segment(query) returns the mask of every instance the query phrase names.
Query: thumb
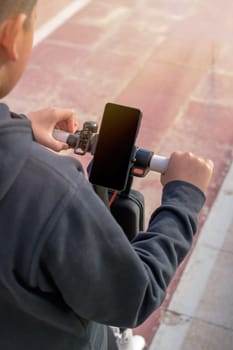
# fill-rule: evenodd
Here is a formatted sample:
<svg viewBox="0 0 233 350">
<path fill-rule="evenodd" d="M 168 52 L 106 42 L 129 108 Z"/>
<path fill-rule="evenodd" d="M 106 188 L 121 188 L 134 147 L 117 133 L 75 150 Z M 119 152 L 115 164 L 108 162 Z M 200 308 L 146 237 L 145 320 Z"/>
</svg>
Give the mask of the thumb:
<svg viewBox="0 0 233 350">
<path fill-rule="evenodd" d="M 62 142 L 58 140 L 57 140 L 51 135 L 47 141 L 47 145 L 46 146 L 53 150 L 57 152 L 68 149 L 69 148 L 68 144 L 64 143 L 66 142 Z"/>
<path fill-rule="evenodd" d="M 53 145 L 49 146 L 55 151 L 58 152 L 64 150 L 66 150 L 70 147 L 67 144 L 59 141 L 54 140 L 56 141 L 53 141 Z"/>
</svg>

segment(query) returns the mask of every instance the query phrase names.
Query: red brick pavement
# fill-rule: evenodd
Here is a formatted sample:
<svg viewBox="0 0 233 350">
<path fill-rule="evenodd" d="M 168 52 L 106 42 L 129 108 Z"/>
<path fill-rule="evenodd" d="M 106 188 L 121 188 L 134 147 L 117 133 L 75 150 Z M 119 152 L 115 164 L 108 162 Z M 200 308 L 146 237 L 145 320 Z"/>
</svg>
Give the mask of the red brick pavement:
<svg viewBox="0 0 233 350">
<path fill-rule="evenodd" d="M 200 229 L 213 202 L 232 160 L 233 128 L 233 103 L 232 99 L 233 75 L 233 48 L 231 44 L 233 29 L 231 14 L 233 5 L 229 0 L 196 1 L 178 0 L 118 0 L 94 0 L 34 48 L 29 66 L 22 80 L 7 99 L 13 109 L 23 112 L 52 105 L 75 107 L 81 121 L 95 118 L 100 119 L 106 102 L 111 101 L 140 107 L 144 114 L 142 126 L 138 140 L 139 145 L 168 156 L 174 150 L 190 150 L 215 160 L 215 173 L 207 195 L 207 203 L 200 220 Z M 135 186 L 145 194 L 147 206 L 146 211 L 147 218 L 155 205 L 159 205 L 161 192 L 158 174 L 149 174 L 146 178 L 135 181 Z M 135 331 L 144 335 L 149 343 L 157 327 L 160 314 L 169 301 L 181 275 L 183 264 L 170 287 L 166 301 L 160 309 Z M 63 6 L 72 2 L 63 0 L 52 6 L 41 0 L 39 11 L 39 24 L 43 22 Z M 46 16 L 41 15 L 42 6 L 47 6 Z"/>
<path fill-rule="evenodd" d="M 73 0 L 60 0 L 52 1 L 44 0 L 40 0 L 38 1 L 37 12 L 37 18 L 36 27 L 38 28 L 45 23 L 55 16 L 58 12 L 62 10 L 69 5 L 73 3 Z"/>
</svg>

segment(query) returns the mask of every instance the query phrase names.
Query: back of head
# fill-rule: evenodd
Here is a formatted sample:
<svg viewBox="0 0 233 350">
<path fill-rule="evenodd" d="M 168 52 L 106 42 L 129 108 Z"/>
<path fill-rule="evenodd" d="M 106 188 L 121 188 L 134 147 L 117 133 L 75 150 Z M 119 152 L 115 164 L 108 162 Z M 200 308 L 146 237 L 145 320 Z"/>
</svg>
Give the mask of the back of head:
<svg viewBox="0 0 233 350">
<path fill-rule="evenodd" d="M 8 17 L 16 15 L 20 13 L 24 13 L 29 16 L 33 8 L 37 2 L 37 0 L 2 0 L 0 3 L 0 24 Z"/>
<path fill-rule="evenodd" d="M 34 26 L 36 15 L 36 6 L 37 0 L 0 0 L 0 98 L 4 97 L 11 91 L 18 81 L 24 70 L 31 52 L 33 41 Z"/>
</svg>

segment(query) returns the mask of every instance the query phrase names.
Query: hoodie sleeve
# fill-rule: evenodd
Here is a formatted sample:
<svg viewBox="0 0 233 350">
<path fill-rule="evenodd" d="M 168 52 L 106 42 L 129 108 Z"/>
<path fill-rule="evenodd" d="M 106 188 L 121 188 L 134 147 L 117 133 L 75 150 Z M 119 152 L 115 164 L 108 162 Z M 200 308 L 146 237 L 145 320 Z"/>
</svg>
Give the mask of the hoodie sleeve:
<svg viewBox="0 0 233 350">
<path fill-rule="evenodd" d="M 16 113 L 11 111 L 10 114 L 12 119 L 14 119 L 27 120 L 29 123 L 31 128 L 32 136 L 33 141 L 36 141 L 33 131 L 31 124 L 31 122 L 27 117 L 26 115 L 22 114 L 16 114 Z"/>
<path fill-rule="evenodd" d="M 23 114 L 18 114 L 11 111 L 10 114 L 11 114 L 11 118 L 16 119 L 24 119 L 22 120 L 29 119 Z"/>
<path fill-rule="evenodd" d="M 204 203 L 205 197 L 199 189 L 185 182 L 175 181 L 166 185 L 163 191 L 162 204 L 152 215 L 147 231 L 139 233 L 130 244 L 120 227 L 115 221 L 104 205 L 98 201 L 84 185 L 81 193 L 74 194 L 57 223 L 45 246 L 42 263 L 44 268 L 51 277 L 67 305 L 78 315 L 83 318 L 110 325 L 133 328 L 145 321 L 152 312 L 160 306 L 166 296 L 166 290 L 178 267 L 190 249 L 193 237 L 197 227 L 197 216 Z"/>
</svg>

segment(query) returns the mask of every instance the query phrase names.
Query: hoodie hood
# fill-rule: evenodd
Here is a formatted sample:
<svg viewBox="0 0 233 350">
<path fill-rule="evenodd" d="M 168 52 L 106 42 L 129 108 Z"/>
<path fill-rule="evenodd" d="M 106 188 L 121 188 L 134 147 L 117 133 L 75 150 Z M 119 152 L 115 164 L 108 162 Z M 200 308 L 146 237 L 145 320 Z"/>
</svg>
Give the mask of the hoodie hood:
<svg viewBox="0 0 233 350">
<path fill-rule="evenodd" d="M 17 117 L 10 112 L 8 107 L 4 104 L 0 103 L 0 201 L 9 190 L 23 167 L 29 155 L 33 139 L 31 125 L 29 119 Z"/>
</svg>

